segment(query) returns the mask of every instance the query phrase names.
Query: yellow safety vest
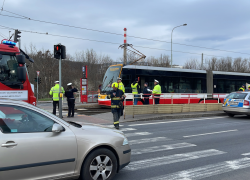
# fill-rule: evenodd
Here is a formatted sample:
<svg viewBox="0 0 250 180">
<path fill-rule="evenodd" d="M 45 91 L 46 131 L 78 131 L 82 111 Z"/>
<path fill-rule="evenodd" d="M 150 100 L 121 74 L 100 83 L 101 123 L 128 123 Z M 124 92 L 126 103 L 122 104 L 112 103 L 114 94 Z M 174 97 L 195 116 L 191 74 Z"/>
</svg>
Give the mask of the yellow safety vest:
<svg viewBox="0 0 250 180">
<path fill-rule="evenodd" d="M 155 85 L 153 90 L 152 93 L 155 94 L 161 94 L 161 87 L 158 83 L 157 85 Z"/>
<path fill-rule="evenodd" d="M 137 84 L 139 83 L 137 83 L 133 85 L 133 82 L 131 85 L 132 90 L 132 94 L 138 94 L 137 86 L 141 87 Z"/>
<path fill-rule="evenodd" d="M 53 101 L 59 101 L 59 84 L 57 84 L 53 87 L 52 87 L 49 94 L 52 95 L 53 95 Z M 61 87 L 61 93 L 65 93 L 64 89 L 65 88 Z M 63 101 L 63 98 L 62 99 Z"/>
<path fill-rule="evenodd" d="M 240 89 L 239 87 L 239 91 L 245 91 L 245 89 L 241 87 Z"/>
<path fill-rule="evenodd" d="M 118 89 L 119 89 L 123 91 L 123 93 L 125 93 L 125 89 L 123 83 L 121 82 L 119 83 L 118 84 Z"/>
</svg>

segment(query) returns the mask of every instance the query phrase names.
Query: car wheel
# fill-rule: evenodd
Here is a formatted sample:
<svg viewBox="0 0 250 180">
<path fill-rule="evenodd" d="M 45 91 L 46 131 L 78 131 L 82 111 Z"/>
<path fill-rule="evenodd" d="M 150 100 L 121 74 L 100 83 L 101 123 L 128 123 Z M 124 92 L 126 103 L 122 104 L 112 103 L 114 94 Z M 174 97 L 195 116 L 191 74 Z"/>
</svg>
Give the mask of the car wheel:
<svg viewBox="0 0 250 180">
<path fill-rule="evenodd" d="M 234 117 L 234 114 L 228 113 L 226 114 L 230 117 Z"/>
<path fill-rule="evenodd" d="M 107 149 L 103 148 L 93 151 L 92 153 L 88 155 L 82 167 L 81 174 L 81 178 L 79 179 L 86 180 L 110 180 L 115 176 L 117 169 L 117 159 L 113 152 Z"/>
</svg>

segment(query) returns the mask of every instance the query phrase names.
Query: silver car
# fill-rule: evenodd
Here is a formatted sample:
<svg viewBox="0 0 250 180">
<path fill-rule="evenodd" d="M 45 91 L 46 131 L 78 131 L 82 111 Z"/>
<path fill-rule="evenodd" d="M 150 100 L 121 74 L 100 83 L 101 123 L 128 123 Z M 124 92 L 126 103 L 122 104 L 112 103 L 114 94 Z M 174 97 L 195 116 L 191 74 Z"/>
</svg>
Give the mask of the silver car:
<svg viewBox="0 0 250 180">
<path fill-rule="evenodd" d="M 117 130 L 96 125 L 88 124 L 82 125 L 72 122 L 67 122 L 53 115 L 46 111 L 24 102 L 8 100 L 0 100 L 0 180 L 34 180 L 75 179 L 79 178 L 82 180 L 111 180 L 119 170 L 129 164 L 131 153 L 130 147 L 126 138 L 123 133 Z"/>
<path fill-rule="evenodd" d="M 235 115 L 250 115 L 250 108 L 249 104 L 250 100 L 250 92 L 246 91 L 248 92 L 238 91 L 240 92 L 235 92 L 231 93 L 225 98 L 222 106 L 222 110 L 228 114 L 228 116 L 232 117 Z"/>
</svg>

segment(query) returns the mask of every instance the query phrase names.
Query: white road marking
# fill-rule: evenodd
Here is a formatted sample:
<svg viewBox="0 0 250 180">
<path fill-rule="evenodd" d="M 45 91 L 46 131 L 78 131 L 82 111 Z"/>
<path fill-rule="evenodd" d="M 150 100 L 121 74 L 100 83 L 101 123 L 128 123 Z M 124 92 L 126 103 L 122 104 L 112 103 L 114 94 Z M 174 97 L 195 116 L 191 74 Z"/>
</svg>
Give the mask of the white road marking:
<svg viewBox="0 0 250 180">
<path fill-rule="evenodd" d="M 147 148 L 141 149 L 133 149 L 132 151 L 132 155 L 137 155 L 147 153 L 149 153 L 163 151 L 177 149 L 188 147 L 191 147 L 196 146 L 196 145 L 188 143 L 184 143 L 186 142 L 182 143 L 172 144 L 169 145 L 155 146 Z"/>
<path fill-rule="evenodd" d="M 103 125 L 106 127 L 113 128 L 115 126 L 113 125 Z M 120 125 L 119 123 L 119 127 L 122 127 L 124 125 Z"/>
<path fill-rule="evenodd" d="M 250 154 L 250 153 L 245 153 L 241 155 L 245 156 L 249 156 Z"/>
<path fill-rule="evenodd" d="M 164 137 L 157 137 L 155 138 L 151 138 L 143 139 L 133 140 L 129 141 L 129 143 L 130 145 L 137 144 L 149 143 L 163 141 L 171 140 L 171 139 Z"/>
<path fill-rule="evenodd" d="M 145 132 L 137 132 L 135 133 L 128 133 L 124 135 L 127 137 L 140 136 L 145 135 L 149 135 L 153 133 Z"/>
<path fill-rule="evenodd" d="M 124 169 L 134 171 L 137 170 L 144 169 L 152 167 L 165 165 L 175 163 L 191 160 L 212 156 L 219 155 L 226 153 L 226 152 L 221 151 L 214 149 L 208 149 L 210 150 L 205 150 L 192 152 L 180 154 L 177 154 L 166 156 L 156 158 L 146 159 L 148 160 L 133 161 Z M 164 180 L 168 180 L 166 177 Z"/>
<path fill-rule="evenodd" d="M 224 117 L 216 117 L 212 118 L 208 118 L 196 119 L 185 120 L 175 121 L 171 121 L 157 122 L 151 123 L 137 124 L 132 124 L 128 126 L 141 126 L 146 125 L 161 124 L 174 123 L 185 122 L 194 121 L 198 121 L 211 119 L 226 118 Z"/>
<path fill-rule="evenodd" d="M 183 136 L 185 138 L 190 137 L 201 136 L 215 134 L 223 133 L 230 132 L 238 131 L 236 128 L 235 130 L 221 131 L 208 133 L 200 134 L 193 135 Z"/>
<path fill-rule="evenodd" d="M 250 167 L 250 158 L 240 158 L 242 159 L 238 159 L 230 161 L 226 161 L 219 163 L 208 165 L 200 167 L 187 170 L 181 171 L 174 173 L 166 175 L 155 177 L 147 179 L 145 180 L 198 180 L 225 173 L 230 172 L 236 170 L 242 169 Z"/>
<path fill-rule="evenodd" d="M 132 131 L 137 129 L 131 128 L 122 128 L 124 129 L 121 129 L 119 130 L 124 132 L 127 131 Z"/>
</svg>

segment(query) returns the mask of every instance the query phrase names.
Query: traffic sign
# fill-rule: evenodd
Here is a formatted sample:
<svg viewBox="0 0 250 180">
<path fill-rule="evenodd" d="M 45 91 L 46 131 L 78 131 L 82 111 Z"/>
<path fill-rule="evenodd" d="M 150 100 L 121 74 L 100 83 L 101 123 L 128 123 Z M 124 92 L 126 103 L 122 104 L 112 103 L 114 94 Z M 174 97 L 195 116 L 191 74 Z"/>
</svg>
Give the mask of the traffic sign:
<svg viewBox="0 0 250 180">
<path fill-rule="evenodd" d="M 37 72 L 37 76 L 39 76 L 40 72 L 41 71 L 35 71 Z"/>
</svg>

